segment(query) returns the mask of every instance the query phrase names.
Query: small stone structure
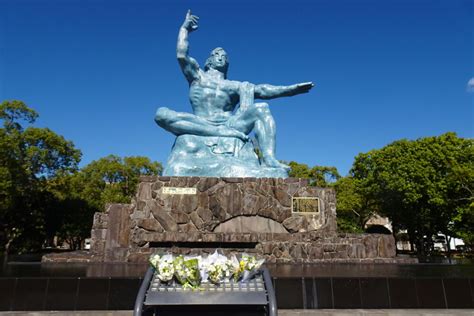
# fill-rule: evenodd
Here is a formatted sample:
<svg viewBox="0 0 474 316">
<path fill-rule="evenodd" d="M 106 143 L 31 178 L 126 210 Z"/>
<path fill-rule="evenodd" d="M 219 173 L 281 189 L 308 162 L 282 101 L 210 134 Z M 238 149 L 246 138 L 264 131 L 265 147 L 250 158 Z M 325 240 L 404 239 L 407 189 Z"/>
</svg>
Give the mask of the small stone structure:
<svg viewBox="0 0 474 316">
<path fill-rule="evenodd" d="M 89 253 L 51 254 L 43 257 L 43 261 L 54 261 L 145 262 L 151 253 L 161 251 L 185 254 L 199 254 L 212 252 L 217 248 L 226 254 L 245 252 L 265 257 L 268 262 L 281 263 L 306 263 L 326 261 L 337 262 L 398 262 L 395 257 L 395 242 L 392 235 L 365 234 L 342 234 L 336 232 L 336 197 L 333 189 L 308 186 L 307 180 L 291 178 L 219 178 L 197 177 L 165 177 L 143 176 L 137 194 L 131 204 L 110 204 L 105 212 L 95 213 L 92 231 L 91 249 Z M 293 198 L 318 197 L 319 208 L 313 213 L 296 213 L 292 211 Z"/>
</svg>

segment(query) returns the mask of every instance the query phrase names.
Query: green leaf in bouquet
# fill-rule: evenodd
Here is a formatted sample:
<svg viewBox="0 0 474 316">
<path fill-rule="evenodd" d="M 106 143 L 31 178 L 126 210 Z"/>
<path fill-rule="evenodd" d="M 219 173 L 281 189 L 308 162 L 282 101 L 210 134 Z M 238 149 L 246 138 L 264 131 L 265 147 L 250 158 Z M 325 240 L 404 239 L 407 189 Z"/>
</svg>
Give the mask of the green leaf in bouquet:
<svg viewBox="0 0 474 316">
<path fill-rule="evenodd" d="M 186 272 L 186 267 L 184 263 L 184 258 L 181 254 L 180 256 L 178 256 L 174 259 L 173 263 L 175 271 L 175 276 L 177 281 L 182 285 L 184 285 L 186 282 L 187 277 Z"/>
<path fill-rule="evenodd" d="M 199 268 L 199 262 L 197 258 L 195 258 L 184 261 L 185 268 L 186 267 L 190 273 L 187 279 L 187 282 L 193 286 L 195 288 L 199 286 L 201 281 L 201 278 Z"/>
</svg>

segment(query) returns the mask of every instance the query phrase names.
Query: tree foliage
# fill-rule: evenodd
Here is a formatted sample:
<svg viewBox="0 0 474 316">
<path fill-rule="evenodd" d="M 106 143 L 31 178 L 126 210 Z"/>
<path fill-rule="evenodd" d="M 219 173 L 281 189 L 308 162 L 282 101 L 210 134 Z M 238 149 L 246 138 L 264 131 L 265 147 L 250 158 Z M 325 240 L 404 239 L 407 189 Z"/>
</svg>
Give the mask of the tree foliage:
<svg viewBox="0 0 474 316">
<path fill-rule="evenodd" d="M 454 228 L 457 218 L 463 214 L 469 214 L 469 207 L 473 200 L 474 177 L 473 173 L 474 155 L 473 140 L 460 138 L 454 133 L 447 133 L 440 136 L 422 138 L 412 141 L 403 139 L 392 143 L 380 149 L 360 154 L 356 157 L 351 173 L 362 189 L 366 198 L 375 201 L 381 213 L 386 215 L 391 219 L 394 230 L 407 229 L 411 243 L 416 244 L 418 252 L 423 255 L 429 249 L 431 236 L 440 232 L 450 235 L 455 234 Z"/>
<path fill-rule="evenodd" d="M 140 175 L 158 175 L 161 171 L 161 165 L 156 162 L 151 162 L 149 158 L 139 156 L 123 158 L 111 155 L 92 162 L 73 174 L 64 174 L 51 179 L 48 183 L 50 192 L 52 192 L 59 202 L 55 204 L 51 203 L 46 215 L 50 215 L 47 222 L 48 237 L 58 236 L 61 241 L 66 241 L 71 249 L 78 249 L 82 243 L 90 234 L 94 213 L 104 211 L 106 203 L 130 203 L 131 198 L 135 195 Z"/>
<path fill-rule="evenodd" d="M 56 236 L 58 244 L 67 243 L 72 250 L 80 249 L 83 242 L 90 234 L 95 209 L 85 200 L 79 195 L 77 189 L 73 180 L 77 174 L 78 170 L 74 173 L 68 174 L 64 173 L 48 180 L 47 187 L 49 193 L 53 196 L 52 200 L 48 202 L 45 214 L 45 228 L 47 245 L 54 247 L 54 239 Z"/>
<path fill-rule="evenodd" d="M 97 211 L 102 211 L 107 203 L 129 203 L 136 192 L 140 175 L 157 175 L 161 174 L 162 168 L 161 164 L 157 162 L 152 162 L 149 158 L 140 156 L 125 157 L 123 158 L 113 155 L 108 156 L 92 162 L 83 168 L 74 176 L 72 180 L 76 189 L 77 195 L 86 201 Z"/>
<path fill-rule="evenodd" d="M 364 232 L 365 225 L 372 216 L 377 213 L 377 206 L 373 200 L 369 199 L 360 185 L 358 180 L 349 175 L 345 177 L 340 178 L 334 185 L 337 197 L 337 219 L 338 229 L 343 232 L 360 233 Z"/>
<path fill-rule="evenodd" d="M 48 189 L 48 181 L 60 175 L 69 174 L 77 170 L 81 155 L 80 151 L 74 147 L 74 144 L 63 137 L 46 128 L 38 128 L 31 126 L 24 128 L 24 124 L 33 124 L 38 116 L 36 112 L 28 107 L 22 101 L 6 101 L 0 104 L 0 117 L 4 126 L 0 129 L 0 219 L 3 243 L 3 247 L 7 251 L 21 251 L 32 250 L 40 248 L 46 235 L 46 215 L 49 205 L 55 202 L 55 197 Z"/>
<path fill-rule="evenodd" d="M 470 203 L 469 207 L 462 207 L 458 209 L 458 213 L 454 216 L 453 220 L 452 231 L 454 232 L 454 236 L 462 239 L 467 246 L 468 244 L 472 250 L 474 247 L 474 203 Z"/>
<path fill-rule="evenodd" d="M 78 249 L 83 241 L 90 233 L 94 212 L 103 210 L 106 203 L 121 202 L 128 203 L 135 193 L 139 176 L 157 174 L 161 173 L 161 165 L 144 157 L 125 157 L 109 156 L 93 162 L 82 169 L 78 170 L 81 153 L 71 142 L 47 128 L 33 127 L 38 114 L 21 101 L 6 101 L 0 104 L 0 119 L 3 125 L 0 132 L 0 248 L 7 252 L 38 251 L 45 243 L 51 245 L 55 237 L 68 242 L 71 249 Z"/>
<path fill-rule="evenodd" d="M 474 151 L 471 147 L 471 150 L 466 150 L 467 154 L 466 159 L 472 161 L 469 163 L 465 163 L 455 166 L 448 179 L 451 186 L 450 188 L 455 202 L 453 206 L 457 210 L 447 229 L 449 229 L 453 236 L 463 239 L 464 243 L 468 245 L 473 249 L 474 247 L 474 170 Z"/>
<path fill-rule="evenodd" d="M 311 180 L 310 185 L 321 187 L 327 187 L 329 186 L 341 177 L 338 172 L 336 167 L 322 166 L 315 166 L 310 168 L 308 165 L 292 161 L 288 164 L 291 168 L 289 174 L 290 177 L 299 178 L 306 178 Z"/>
<path fill-rule="evenodd" d="M 310 167 L 306 164 L 303 164 L 292 161 L 288 164 L 291 168 L 289 173 L 289 177 L 310 179 L 310 185 L 322 187 L 335 187 L 337 198 L 337 220 L 338 230 L 344 232 L 359 233 L 364 231 L 364 225 L 366 221 L 365 211 L 362 207 L 365 201 L 363 197 L 356 189 L 355 180 L 351 177 L 341 177 L 339 173 L 335 167 L 319 166 Z"/>
</svg>

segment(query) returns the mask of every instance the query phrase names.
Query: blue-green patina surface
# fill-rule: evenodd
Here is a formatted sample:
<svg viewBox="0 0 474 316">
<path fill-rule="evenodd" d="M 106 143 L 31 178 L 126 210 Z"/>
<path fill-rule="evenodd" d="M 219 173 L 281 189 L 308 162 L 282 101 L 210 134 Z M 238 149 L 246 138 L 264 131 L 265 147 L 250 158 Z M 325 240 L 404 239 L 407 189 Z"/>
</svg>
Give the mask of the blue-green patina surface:
<svg viewBox="0 0 474 316">
<path fill-rule="evenodd" d="M 177 47 L 177 59 L 190 86 L 189 95 L 193 113 L 176 112 L 164 107 L 158 109 L 154 118 L 158 125 L 177 136 L 163 174 L 169 176 L 247 177 L 274 177 L 287 178 L 289 167 L 279 162 L 275 157 L 276 126 L 267 103 L 255 103 L 255 99 L 270 99 L 308 92 L 314 85 L 310 82 L 300 83 L 288 86 L 277 86 L 266 84 L 254 84 L 229 80 L 227 78 L 228 60 L 226 51 L 220 47 L 213 50 L 206 62 L 203 70 L 194 58 L 189 56 L 188 34 L 197 29 L 199 18 L 188 11 L 184 22 L 179 31 Z M 248 134 L 255 133 L 256 144 L 249 140 Z M 259 147 L 260 157 L 256 154 L 255 147 Z"/>
</svg>

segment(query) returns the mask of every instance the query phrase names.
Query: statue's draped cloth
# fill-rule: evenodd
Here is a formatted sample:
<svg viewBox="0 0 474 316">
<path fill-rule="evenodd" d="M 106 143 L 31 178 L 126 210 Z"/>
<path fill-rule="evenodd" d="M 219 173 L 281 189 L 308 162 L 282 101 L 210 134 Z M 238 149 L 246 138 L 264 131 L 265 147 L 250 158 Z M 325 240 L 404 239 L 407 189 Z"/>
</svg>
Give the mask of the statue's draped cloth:
<svg viewBox="0 0 474 316">
<path fill-rule="evenodd" d="M 211 146 L 212 153 L 219 154 L 231 155 L 235 157 L 238 157 L 244 143 L 237 138 L 219 137 L 217 143 Z M 255 85 L 248 82 L 242 82 L 239 87 L 240 101 L 240 105 L 235 112 L 234 116 L 235 115 L 242 111 L 244 111 L 254 104 L 254 95 Z M 232 124 L 227 121 L 221 123 L 225 125 L 232 128 Z"/>
</svg>

